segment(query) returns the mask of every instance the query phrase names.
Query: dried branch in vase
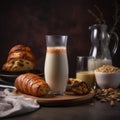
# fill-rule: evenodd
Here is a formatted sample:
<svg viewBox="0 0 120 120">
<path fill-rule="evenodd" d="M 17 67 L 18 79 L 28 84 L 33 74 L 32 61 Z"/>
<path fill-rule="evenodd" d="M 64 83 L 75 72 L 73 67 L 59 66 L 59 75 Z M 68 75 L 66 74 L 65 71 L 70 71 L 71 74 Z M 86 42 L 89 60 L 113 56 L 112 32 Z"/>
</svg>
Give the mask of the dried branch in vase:
<svg viewBox="0 0 120 120">
<path fill-rule="evenodd" d="M 119 2 L 115 1 L 115 13 L 112 17 L 113 21 L 114 19 L 114 24 L 111 26 L 108 25 L 107 21 L 106 21 L 103 13 L 101 9 L 96 5 L 94 5 L 95 8 L 98 13 L 97 15 L 94 11 L 93 11 L 89 9 L 88 10 L 89 13 L 95 18 L 96 22 L 96 23 L 101 24 L 107 24 L 109 27 L 110 28 L 109 31 L 110 34 L 116 31 L 120 22 L 120 9 L 118 8 L 120 8 L 118 3 Z"/>
</svg>

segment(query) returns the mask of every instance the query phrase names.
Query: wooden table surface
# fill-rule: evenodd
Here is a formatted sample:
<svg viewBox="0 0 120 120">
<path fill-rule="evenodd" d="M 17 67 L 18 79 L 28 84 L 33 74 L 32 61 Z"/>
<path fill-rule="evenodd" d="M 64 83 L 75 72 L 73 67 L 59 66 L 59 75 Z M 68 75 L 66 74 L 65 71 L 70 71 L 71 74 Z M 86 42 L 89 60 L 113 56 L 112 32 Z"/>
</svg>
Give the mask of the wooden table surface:
<svg viewBox="0 0 120 120">
<path fill-rule="evenodd" d="M 34 112 L 27 114 L 15 117 L 9 118 L 5 118 L 5 120 L 120 120 L 120 103 L 118 103 L 114 106 L 112 107 L 107 103 L 102 103 L 93 99 L 91 102 L 82 104 L 80 105 L 73 106 L 67 107 L 42 107 L 38 110 Z"/>
<path fill-rule="evenodd" d="M 103 103 L 99 101 L 98 101 L 93 98 L 93 99 L 86 103 L 82 103 L 78 105 L 68 106 L 62 107 L 64 106 L 54 107 L 47 107 L 41 106 L 38 110 L 31 113 L 26 114 L 14 117 L 8 118 L 4 118 L 4 120 L 120 120 L 120 102 L 116 103 L 114 106 L 110 106 L 110 104 L 108 103 Z"/>
</svg>

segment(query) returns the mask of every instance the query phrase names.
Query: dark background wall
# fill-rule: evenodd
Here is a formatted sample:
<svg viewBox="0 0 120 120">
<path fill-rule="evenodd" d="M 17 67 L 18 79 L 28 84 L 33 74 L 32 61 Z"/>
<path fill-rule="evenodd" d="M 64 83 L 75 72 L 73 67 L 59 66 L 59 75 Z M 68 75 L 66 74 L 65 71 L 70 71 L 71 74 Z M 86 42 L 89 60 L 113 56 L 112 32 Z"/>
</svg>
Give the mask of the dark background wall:
<svg viewBox="0 0 120 120">
<path fill-rule="evenodd" d="M 44 69 L 44 63 L 46 50 L 45 35 L 48 34 L 64 34 L 68 35 L 68 45 L 67 43 L 68 53 L 69 67 L 70 77 L 75 76 L 76 66 L 76 56 L 81 55 L 85 56 L 89 55 L 89 53 L 91 46 L 90 35 L 90 31 L 88 30 L 89 26 L 94 24 L 96 23 L 95 18 L 90 15 L 88 11 L 89 8 L 95 12 L 96 12 L 94 5 L 97 5 L 102 10 L 109 26 L 113 24 L 112 16 L 114 13 L 115 9 L 114 4 L 115 0 L 5 0 L 1 0 L 0 3 L 0 68 L 6 60 L 7 58 L 8 52 L 13 45 L 20 44 L 24 44 L 30 46 L 34 53 L 36 57 L 37 61 L 37 69 L 40 69 L 43 73 Z M 116 54 L 113 58 L 113 64 L 116 66 L 120 67 L 120 60 L 119 62 L 120 54 L 120 46 Z M 119 35 L 120 37 L 119 29 L 119 25 L 116 31 Z"/>
</svg>

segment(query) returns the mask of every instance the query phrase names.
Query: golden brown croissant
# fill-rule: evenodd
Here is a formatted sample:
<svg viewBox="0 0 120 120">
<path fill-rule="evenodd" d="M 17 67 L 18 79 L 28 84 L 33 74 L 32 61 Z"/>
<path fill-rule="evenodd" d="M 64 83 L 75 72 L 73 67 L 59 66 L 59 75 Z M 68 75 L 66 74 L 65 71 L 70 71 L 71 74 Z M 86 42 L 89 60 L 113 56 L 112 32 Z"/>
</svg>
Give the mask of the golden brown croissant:
<svg viewBox="0 0 120 120">
<path fill-rule="evenodd" d="M 24 73 L 26 74 L 22 74 L 17 77 L 14 84 L 17 89 L 18 90 L 23 93 L 35 96 L 43 96 L 47 95 L 50 90 L 50 88 L 47 83 L 43 80 L 44 79 L 39 76 L 35 74 L 31 73 Z"/>
</svg>

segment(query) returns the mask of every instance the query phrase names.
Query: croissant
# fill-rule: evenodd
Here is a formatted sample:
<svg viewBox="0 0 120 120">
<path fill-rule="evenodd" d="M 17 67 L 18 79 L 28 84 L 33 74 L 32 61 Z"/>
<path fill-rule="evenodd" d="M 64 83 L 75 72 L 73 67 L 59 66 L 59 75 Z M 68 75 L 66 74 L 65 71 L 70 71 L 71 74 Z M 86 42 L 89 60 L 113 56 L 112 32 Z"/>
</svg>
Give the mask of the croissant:
<svg viewBox="0 0 120 120">
<path fill-rule="evenodd" d="M 24 73 L 26 74 L 22 74 L 17 77 L 14 83 L 14 84 L 18 91 L 20 91 L 20 92 L 34 96 L 43 96 L 47 95 L 50 90 L 50 88 L 47 83 L 43 80 L 44 79 L 39 76 L 35 74 L 31 73 Z"/>
</svg>

